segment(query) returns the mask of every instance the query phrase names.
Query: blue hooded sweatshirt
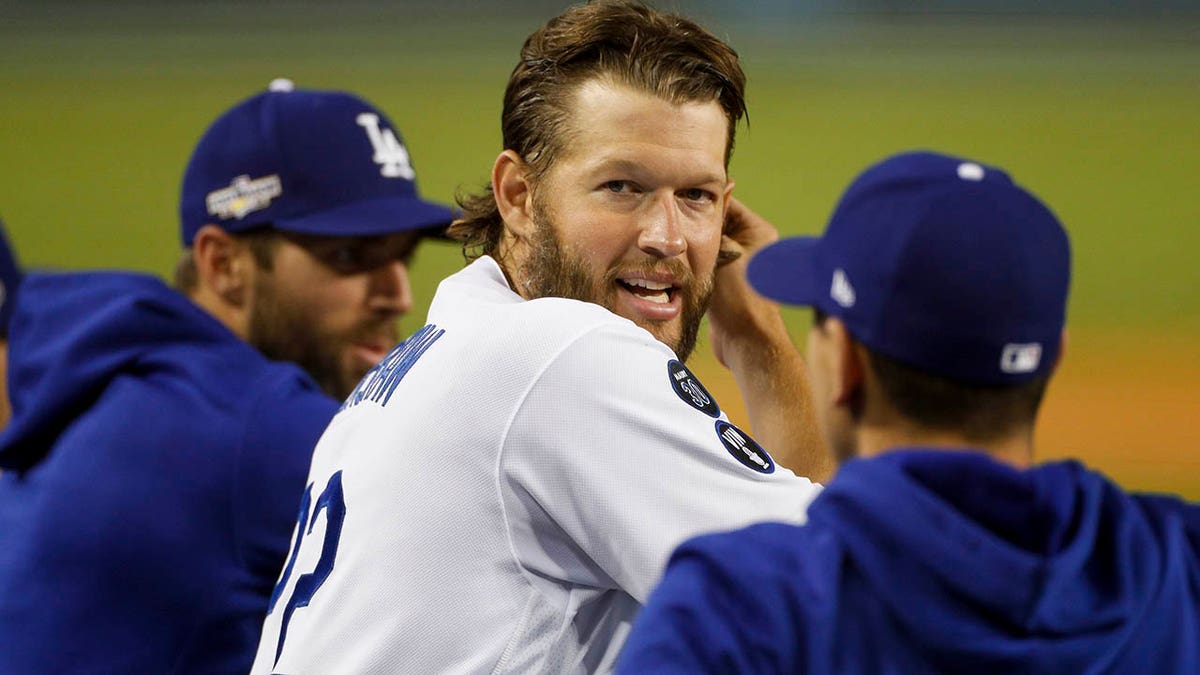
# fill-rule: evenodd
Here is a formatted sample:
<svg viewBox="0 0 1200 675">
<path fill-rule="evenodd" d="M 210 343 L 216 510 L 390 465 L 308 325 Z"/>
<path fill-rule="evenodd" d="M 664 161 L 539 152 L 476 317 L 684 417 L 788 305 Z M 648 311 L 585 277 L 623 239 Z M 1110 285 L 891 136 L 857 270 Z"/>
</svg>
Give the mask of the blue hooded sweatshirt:
<svg viewBox="0 0 1200 675">
<path fill-rule="evenodd" d="M 14 415 L 0 441 L 0 674 L 51 673 L 245 673 L 252 663 L 268 600 L 287 552 L 313 447 L 337 407 L 297 366 L 271 362 L 190 301 L 152 277 L 132 274 L 29 275 L 22 285 L 10 331 L 9 380 Z"/>
<path fill-rule="evenodd" d="M 619 664 L 621 673 L 811 673 L 852 675 L 862 673 L 1059 673 L 1200 674 L 1200 507 L 1167 497 L 1129 494 L 1074 462 L 1051 463 L 1020 472 L 973 452 L 904 450 L 846 464 L 810 507 L 807 525 L 760 524 L 739 531 L 696 538 L 680 546 L 636 622 Z"/>
</svg>

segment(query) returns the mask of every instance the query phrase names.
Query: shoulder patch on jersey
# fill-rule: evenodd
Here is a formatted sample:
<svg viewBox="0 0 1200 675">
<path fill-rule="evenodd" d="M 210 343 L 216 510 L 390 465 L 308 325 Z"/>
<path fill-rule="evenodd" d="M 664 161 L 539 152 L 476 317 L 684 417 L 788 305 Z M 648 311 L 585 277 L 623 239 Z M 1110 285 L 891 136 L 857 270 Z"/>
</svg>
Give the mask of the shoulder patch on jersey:
<svg viewBox="0 0 1200 675">
<path fill-rule="evenodd" d="M 714 418 L 719 417 L 721 412 L 715 400 L 694 374 L 680 361 L 672 359 L 668 363 L 668 370 L 671 386 L 680 399 L 692 407 Z"/>
<path fill-rule="evenodd" d="M 770 474 L 774 472 L 775 464 L 773 460 L 765 450 L 747 434 L 735 426 L 722 420 L 718 420 L 715 424 L 716 433 L 726 449 L 735 459 L 748 468 L 763 474 Z"/>
</svg>

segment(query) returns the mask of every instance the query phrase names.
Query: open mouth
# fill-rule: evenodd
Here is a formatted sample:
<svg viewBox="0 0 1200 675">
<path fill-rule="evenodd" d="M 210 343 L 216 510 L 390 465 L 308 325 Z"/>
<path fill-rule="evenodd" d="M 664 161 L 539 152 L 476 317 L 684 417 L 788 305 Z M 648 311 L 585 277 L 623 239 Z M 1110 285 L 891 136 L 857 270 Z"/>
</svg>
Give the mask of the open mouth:
<svg viewBox="0 0 1200 675">
<path fill-rule="evenodd" d="M 372 365 L 377 363 L 386 356 L 395 345 L 396 340 L 390 339 L 384 336 L 376 336 L 369 338 L 365 338 L 354 341 L 351 346 L 352 351 L 359 359 L 367 364 Z"/>
<path fill-rule="evenodd" d="M 643 279 L 617 279 L 617 283 L 628 292 L 648 301 L 661 304 L 669 304 L 676 293 L 678 289 L 670 283 L 652 281 Z"/>
<path fill-rule="evenodd" d="M 360 360 L 368 364 L 372 365 L 379 362 L 387 354 L 387 350 L 375 345 L 356 344 L 352 347 L 354 352 Z"/>
</svg>

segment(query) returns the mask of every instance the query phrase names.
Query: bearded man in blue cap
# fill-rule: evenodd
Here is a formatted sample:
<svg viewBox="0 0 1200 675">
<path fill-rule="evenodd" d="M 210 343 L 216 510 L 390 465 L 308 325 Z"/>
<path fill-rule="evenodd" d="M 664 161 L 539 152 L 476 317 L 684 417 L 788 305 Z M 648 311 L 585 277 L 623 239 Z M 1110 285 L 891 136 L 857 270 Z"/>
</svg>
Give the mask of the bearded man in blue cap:
<svg viewBox="0 0 1200 675">
<path fill-rule="evenodd" d="M 286 81 L 275 81 L 271 90 L 245 100 L 219 117 L 198 142 L 184 176 L 180 209 L 184 252 L 173 289 L 148 276 L 116 272 L 31 276 L 24 283 L 10 334 L 14 417 L 0 441 L 0 632 L 9 637 L 0 653 L 0 673 L 121 672 L 125 673 L 242 672 L 249 670 L 272 590 L 287 551 L 313 447 L 343 397 L 397 342 L 396 321 L 412 303 L 406 265 L 423 232 L 449 224 L 451 209 L 419 199 L 409 154 L 391 122 L 370 104 L 348 93 L 296 90 Z"/>
<path fill-rule="evenodd" d="M 620 666 L 629 673 L 1195 673 L 1200 660 L 1200 507 L 1166 496 L 1131 494 L 1074 461 L 1033 464 L 1033 425 L 1043 394 L 1062 352 L 1070 263 L 1068 237 L 1052 212 L 999 168 L 942 154 L 920 152 L 897 155 L 869 168 L 848 188 L 822 237 L 784 239 L 762 250 L 747 267 L 750 284 L 770 299 L 815 309 L 807 350 L 815 405 L 823 434 L 841 462 L 838 474 L 810 506 L 805 526 L 769 523 L 692 540 L 679 547 L 634 627 Z"/>
</svg>

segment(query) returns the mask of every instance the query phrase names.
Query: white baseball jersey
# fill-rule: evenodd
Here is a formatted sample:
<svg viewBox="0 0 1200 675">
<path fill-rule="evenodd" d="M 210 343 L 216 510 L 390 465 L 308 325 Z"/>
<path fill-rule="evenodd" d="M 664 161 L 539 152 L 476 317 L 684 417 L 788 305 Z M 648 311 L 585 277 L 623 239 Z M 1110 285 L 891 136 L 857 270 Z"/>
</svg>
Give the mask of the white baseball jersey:
<svg viewBox="0 0 1200 675">
<path fill-rule="evenodd" d="M 440 283 L 425 326 L 365 377 L 326 430 L 315 451 L 291 555 L 279 581 L 252 673 L 561 673 L 609 671 L 634 617 L 676 546 L 690 536 L 766 520 L 800 521 L 820 487 L 775 464 L 768 454 L 729 420 L 672 351 L 635 324 L 594 304 L 558 298 L 526 301 L 510 289 L 496 262 L 486 256 Z"/>
</svg>

